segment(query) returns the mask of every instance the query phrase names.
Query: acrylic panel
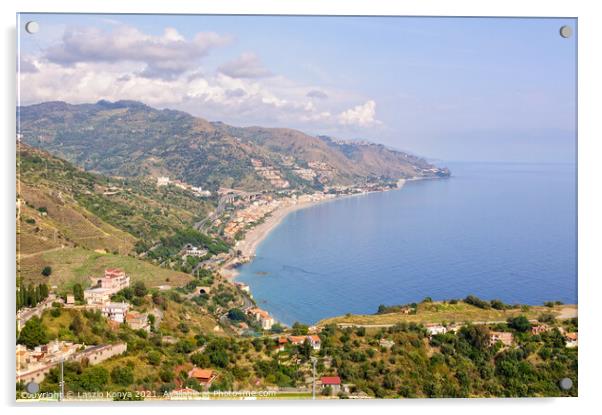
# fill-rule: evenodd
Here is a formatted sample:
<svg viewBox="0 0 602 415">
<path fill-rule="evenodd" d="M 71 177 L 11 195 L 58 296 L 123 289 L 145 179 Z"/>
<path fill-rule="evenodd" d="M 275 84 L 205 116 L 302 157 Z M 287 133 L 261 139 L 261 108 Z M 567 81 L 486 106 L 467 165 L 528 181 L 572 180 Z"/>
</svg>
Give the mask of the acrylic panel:
<svg viewBox="0 0 602 415">
<path fill-rule="evenodd" d="M 19 401 L 75 401 L 251 399 L 361 399 L 578 396 L 576 119 L 577 19 L 547 18 L 90 14 L 22 14 L 17 15 L 17 157 L 16 394 Z"/>
</svg>

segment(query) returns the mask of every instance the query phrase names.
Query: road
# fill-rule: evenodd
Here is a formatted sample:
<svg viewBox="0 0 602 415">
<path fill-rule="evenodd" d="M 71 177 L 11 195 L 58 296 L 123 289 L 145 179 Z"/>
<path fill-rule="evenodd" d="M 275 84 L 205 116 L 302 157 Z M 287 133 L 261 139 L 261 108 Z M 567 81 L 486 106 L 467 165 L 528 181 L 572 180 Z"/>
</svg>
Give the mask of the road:
<svg viewBox="0 0 602 415">
<path fill-rule="evenodd" d="M 202 232 L 206 229 L 206 225 L 211 223 L 220 216 L 223 212 L 227 203 L 227 196 L 222 196 L 219 200 L 215 211 L 211 214 L 195 224 L 194 226 L 198 231 Z"/>
<path fill-rule="evenodd" d="M 23 327 L 28 320 L 35 316 L 40 317 L 44 310 L 51 308 L 53 302 L 59 301 L 61 299 L 57 299 L 56 295 L 51 293 L 46 299 L 33 308 L 26 308 L 22 309 L 17 312 L 17 326 L 19 330 Z"/>
</svg>

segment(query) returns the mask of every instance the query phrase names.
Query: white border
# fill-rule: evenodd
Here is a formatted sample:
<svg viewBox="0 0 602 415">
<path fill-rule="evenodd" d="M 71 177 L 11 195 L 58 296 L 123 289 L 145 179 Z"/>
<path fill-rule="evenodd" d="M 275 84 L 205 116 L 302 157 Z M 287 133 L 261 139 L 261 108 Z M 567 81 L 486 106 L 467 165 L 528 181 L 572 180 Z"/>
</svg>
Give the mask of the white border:
<svg viewBox="0 0 602 415">
<path fill-rule="evenodd" d="M 526 410 L 550 413 L 582 413 L 596 404 L 600 374 L 601 326 L 599 322 L 602 268 L 600 259 L 602 246 L 600 213 L 602 209 L 600 189 L 602 150 L 600 87 L 602 26 L 601 15 L 595 7 L 596 2 L 542 1 L 507 0 L 501 1 L 455 0 L 412 0 L 401 2 L 389 0 L 334 0 L 330 1 L 300 0 L 235 0 L 231 1 L 185 0 L 142 1 L 130 0 L 90 0 L 83 2 L 64 0 L 4 0 L 0 2 L 3 35 L 2 96 L 1 105 L 3 136 L 0 169 L 5 197 L 0 205 L 0 216 L 3 220 L 1 249 L 5 300 L 2 320 L 5 332 L 1 355 L 6 364 L 2 365 L 2 393 L 4 409 L 11 412 L 26 413 L 37 411 L 66 414 L 118 412 L 143 410 L 151 414 L 160 414 L 166 409 L 190 412 L 217 412 L 232 410 L 253 414 L 286 411 L 287 415 L 308 412 L 341 410 L 357 413 L 367 411 L 422 411 L 448 413 L 506 414 L 510 411 L 520 413 Z M 14 209 L 15 123 L 15 16 L 15 12 L 75 12 L 256 14 L 414 15 L 487 16 L 545 16 L 579 17 L 579 33 L 579 271 L 580 353 L 579 387 L 580 397 L 575 399 L 436 400 L 349 402 L 296 403 L 286 402 L 246 402 L 212 403 L 206 408 L 201 408 L 169 404 L 131 408 L 127 406 L 49 407 L 42 408 L 15 406 L 13 402 L 14 380 L 14 342 L 14 257 L 15 213 Z"/>
</svg>

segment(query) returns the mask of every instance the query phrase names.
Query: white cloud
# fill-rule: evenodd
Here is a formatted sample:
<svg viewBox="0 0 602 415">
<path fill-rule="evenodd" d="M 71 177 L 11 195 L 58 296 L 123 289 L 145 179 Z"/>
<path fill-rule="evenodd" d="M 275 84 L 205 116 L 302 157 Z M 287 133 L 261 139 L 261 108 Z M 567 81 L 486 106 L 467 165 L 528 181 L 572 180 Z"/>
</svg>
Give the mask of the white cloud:
<svg viewBox="0 0 602 415">
<path fill-rule="evenodd" d="M 223 45 L 229 41 L 229 37 L 222 36 L 211 32 L 196 34 L 191 40 L 187 40 L 173 28 L 166 28 L 161 36 L 148 35 L 130 26 L 121 25 L 110 31 L 104 31 L 94 27 L 71 27 L 66 30 L 59 44 L 48 48 L 44 54 L 44 58 L 51 62 L 64 66 L 69 66 L 79 63 L 101 63 L 136 62 L 146 64 L 140 73 L 144 77 L 157 78 L 172 78 L 186 71 L 194 69 L 198 64 L 198 60 L 207 54 L 211 48 Z"/>
<path fill-rule="evenodd" d="M 254 53 L 246 52 L 239 57 L 231 61 L 224 64 L 218 68 L 218 71 L 225 75 L 234 78 L 259 78 L 271 76 L 273 74 L 266 68 L 265 68 L 259 58 Z"/>
<path fill-rule="evenodd" d="M 344 131 L 354 134 L 362 128 L 375 125 L 375 101 L 369 100 L 363 105 L 352 107 L 351 103 L 363 102 L 366 98 L 349 91 L 336 90 L 320 85 L 309 85 L 275 74 L 269 73 L 255 54 L 247 53 L 219 67 L 217 71 L 199 65 L 206 64 L 201 58 L 212 48 L 222 44 L 230 37 L 212 33 L 200 33 L 189 41 L 175 29 L 166 28 L 160 36 L 147 35 L 134 28 L 120 25 L 113 31 L 103 31 L 96 29 L 82 29 L 89 35 L 76 37 L 77 29 L 66 29 L 62 39 L 38 54 L 22 59 L 21 82 L 21 103 L 25 105 L 44 101 L 59 100 L 75 103 L 95 102 L 101 99 L 111 100 L 138 100 L 155 107 L 179 109 L 211 120 L 220 120 L 236 125 L 257 125 L 299 128 L 306 131 L 336 135 Z"/>
<path fill-rule="evenodd" d="M 339 122 L 344 125 L 368 126 L 372 124 L 376 124 L 381 123 L 375 119 L 376 104 L 374 100 L 369 100 L 362 105 L 358 105 L 339 114 Z"/>
</svg>

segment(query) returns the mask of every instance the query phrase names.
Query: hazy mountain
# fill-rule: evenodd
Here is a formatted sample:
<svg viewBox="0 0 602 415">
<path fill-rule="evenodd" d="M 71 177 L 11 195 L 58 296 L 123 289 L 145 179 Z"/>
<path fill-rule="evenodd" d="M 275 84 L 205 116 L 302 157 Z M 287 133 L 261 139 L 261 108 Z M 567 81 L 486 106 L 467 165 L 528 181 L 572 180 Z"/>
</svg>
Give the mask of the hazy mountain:
<svg viewBox="0 0 602 415">
<path fill-rule="evenodd" d="M 42 148 L 86 169 L 116 176 L 155 176 L 164 175 L 213 190 L 221 186 L 255 190 L 273 189 L 285 181 L 295 188 L 319 187 L 324 184 L 353 184 L 376 178 L 394 179 L 419 176 L 444 176 L 450 173 L 445 169 L 437 169 L 423 159 L 376 144 L 337 141 L 328 137 L 314 137 L 292 129 L 253 127 L 242 128 L 205 120 L 180 111 L 155 109 L 136 101 L 100 102 L 93 104 L 72 105 L 64 102 L 48 102 L 19 108 L 21 141 Z"/>
</svg>

